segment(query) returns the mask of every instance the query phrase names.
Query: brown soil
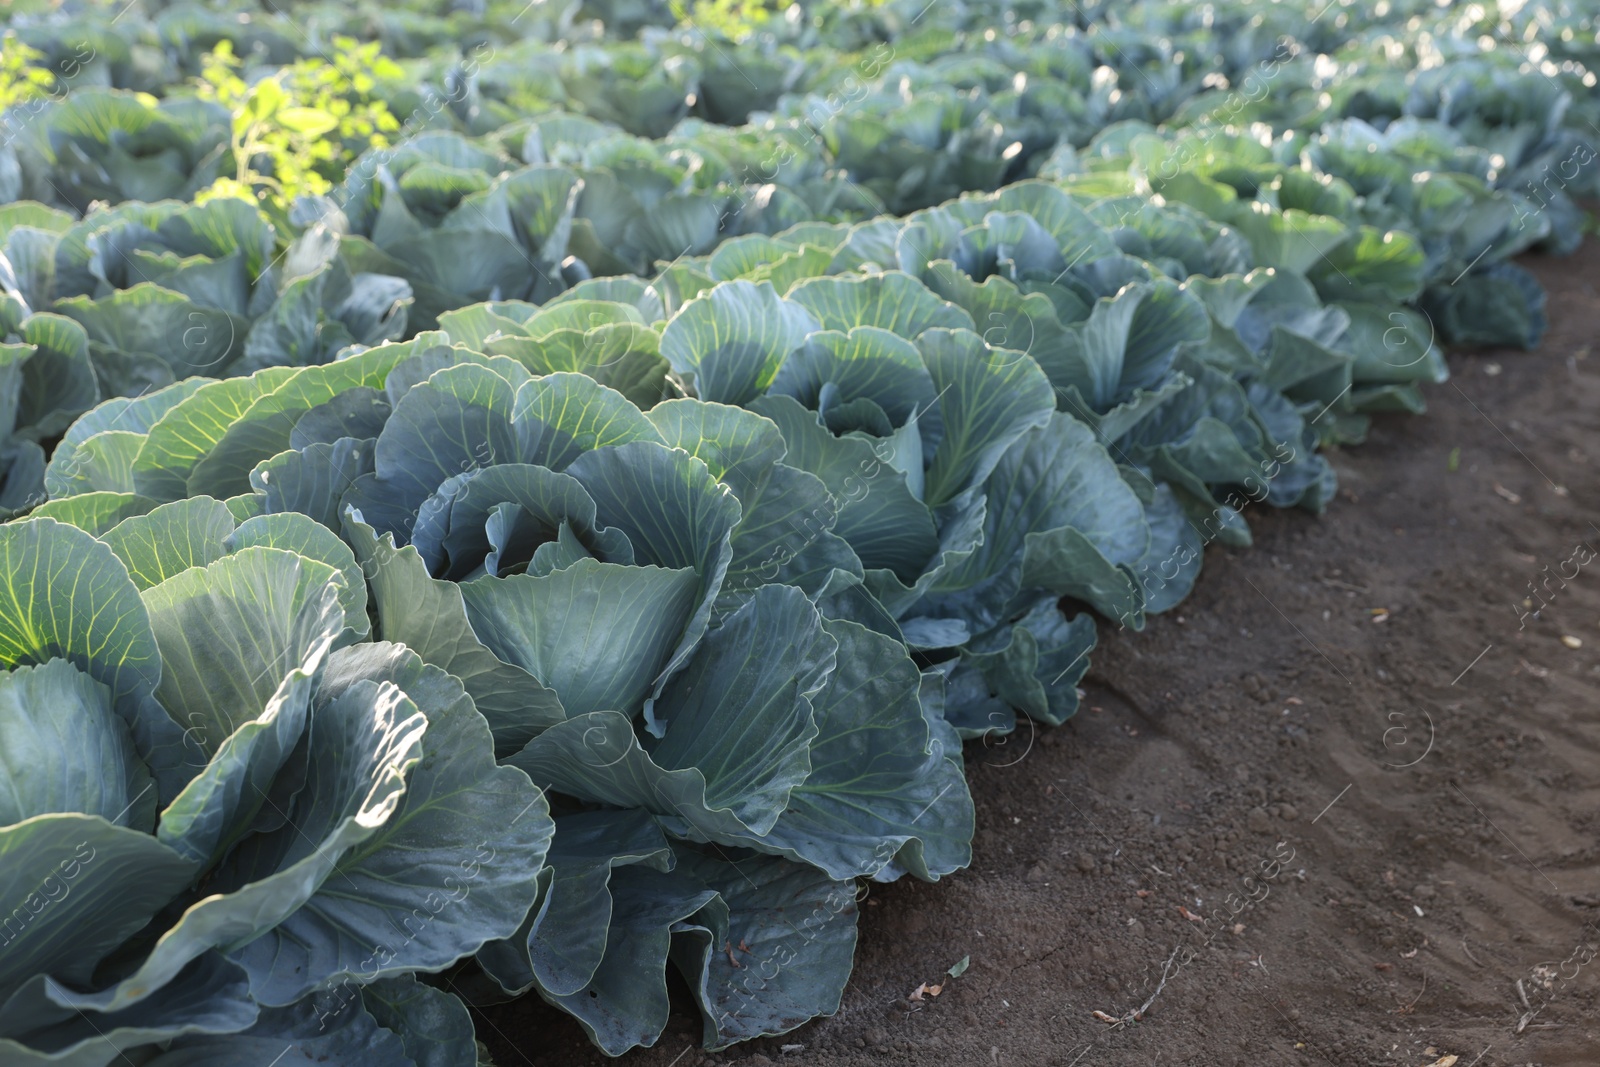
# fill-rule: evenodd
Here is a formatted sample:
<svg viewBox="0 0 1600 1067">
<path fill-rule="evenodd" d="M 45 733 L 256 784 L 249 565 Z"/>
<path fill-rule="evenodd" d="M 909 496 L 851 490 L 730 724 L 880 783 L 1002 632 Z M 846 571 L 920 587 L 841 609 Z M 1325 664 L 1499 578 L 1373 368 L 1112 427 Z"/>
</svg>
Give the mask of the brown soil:
<svg viewBox="0 0 1600 1067">
<path fill-rule="evenodd" d="M 938 884 L 875 885 L 863 908 L 857 968 L 838 1016 L 716 1055 L 702 1053 L 686 997 L 657 1048 L 627 1057 L 629 1067 L 786 1063 L 838 1067 L 891 1062 L 1005 1066 L 1429 1064 L 1566 1067 L 1600 1062 L 1600 901 L 1600 558 L 1573 575 L 1582 541 L 1600 551 L 1600 357 L 1589 351 L 1600 325 L 1600 242 L 1575 257 L 1528 263 L 1550 291 L 1551 330 L 1539 351 L 1453 355 L 1453 381 L 1430 389 L 1427 416 L 1380 418 L 1365 445 L 1333 454 L 1344 498 L 1323 517 L 1257 511 L 1253 549 L 1212 548 L 1194 596 L 1141 634 L 1104 633 L 1080 714 L 1062 728 L 967 751 L 979 825 L 973 867 Z M 491 1012 L 479 1027 L 501 1067 L 602 1063 L 575 1023 L 532 998 Z M 934 999 L 904 999 L 966 955 L 971 968 Z M 1117 1024 L 1157 993 L 1166 961 L 1186 945 L 1142 1018 Z M 1531 581 L 1549 606 L 1522 623 Z M 1294 850 L 1275 879 L 1243 882 Z"/>
</svg>

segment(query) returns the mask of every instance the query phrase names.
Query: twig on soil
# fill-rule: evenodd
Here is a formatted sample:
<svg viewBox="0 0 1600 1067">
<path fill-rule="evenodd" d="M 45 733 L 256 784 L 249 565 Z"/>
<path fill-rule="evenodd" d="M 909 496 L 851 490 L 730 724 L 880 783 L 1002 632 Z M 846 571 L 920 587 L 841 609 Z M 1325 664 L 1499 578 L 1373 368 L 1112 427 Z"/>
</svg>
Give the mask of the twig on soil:
<svg viewBox="0 0 1600 1067">
<path fill-rule="evenodd" d="M 1465 937 L 1461 942 L 1464 951 L 1467 957 L 1476 965 L 1481 968 L 1483 965 L 1471 952 L 1468 946 Z"/>
<path fill-rule="evenodd" d="M 1537 1015 L 1537 1011 L 1531 1008 L 1522 980 L 1518 979 L 1513 983 L 1522 1006 L 1527 1009 L 1520 1019 L 1515 1029 L 1515 1033 L 1519 1034 L 1523 1032 Z"/>
<path fill-rule="evenodd" d="M 1424 972 L 1422 988 L 1409 1004 L 1399 1009 L 1396 1013 L 1403 1016 L 1411 1014 L 1423 994 L 1425 993 L 1427 985 L 1427 976 Z"/>
<path fill-rule="evenodd" d="M 1177 972 L 1172 966 L 1182 945 L 1176 947 L 1164 964 L 1161 978 L 1156 988 L 1145 1002 L 1139 1008 L 1129 1012 L 1114 1020 L 1114 1028 L 1119 1028 L 1131 1022 L 1139 1022 L 1163 990 L 1169 978 Z M 1111 1017 L 1097 1011 L 1096 1016 L 1105 1021 L 1111 1021 Z"/>
</svg>

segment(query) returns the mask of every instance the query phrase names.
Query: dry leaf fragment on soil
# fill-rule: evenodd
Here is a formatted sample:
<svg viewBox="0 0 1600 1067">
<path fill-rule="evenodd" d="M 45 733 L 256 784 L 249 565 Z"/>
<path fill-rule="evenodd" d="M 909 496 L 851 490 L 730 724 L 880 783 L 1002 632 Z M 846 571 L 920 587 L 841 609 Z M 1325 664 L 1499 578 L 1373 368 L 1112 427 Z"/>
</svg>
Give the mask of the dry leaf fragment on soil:
<svg viewBox="0 0 1600 1067">
<path fill-rule="evenodd" d="M 1433 1063 L 1425 1065 L 1425 1067 L 1453 1067 L 1458 1061 L 1459 1057 L 1455 1055 L 1445 1055 L 1434 1061 Z"/>
<path fill-rule="evenodd" d="M 907 999 L 913 1001 L 921 1001 L 928 997 L 935 997 L 939 996 L 947 982 L 942 982 L 931 985 L 924 982 L 909 994 Z M 952 980 L 960 977 L 966 972 L 970 965 L 970 955 L 964 957 L 947 969 L 946 974 L 947 978 Z"/>
</svg>

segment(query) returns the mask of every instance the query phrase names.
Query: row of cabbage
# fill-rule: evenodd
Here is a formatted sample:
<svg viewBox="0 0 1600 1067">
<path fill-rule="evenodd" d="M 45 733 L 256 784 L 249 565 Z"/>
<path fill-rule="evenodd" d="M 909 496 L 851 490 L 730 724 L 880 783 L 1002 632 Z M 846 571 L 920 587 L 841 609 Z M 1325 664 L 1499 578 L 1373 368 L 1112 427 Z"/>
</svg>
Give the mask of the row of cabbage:
<svg viewBox="0 0 1600 1067">
<path fill-rule="evenodd" d="M 1249 105 L 1278 116 L 1362 114 L 1369 107 L 1393 115 L 1409 93 L 1409 74 L 1476 56 L 1490 40 L 1577 95 L 1600 50 L 1594 12 L 1576 2 L 1482 5 L 1444 9 L 1432 0 L 1397 0 L 1384 7 L 1334 2 L 1309 11 L 1279 3 L 1244 0 L 1222 5 L 1091 0 L 1080 4 L 964 2 L 792 6 L 735 36 L 691 6 L 655 2 L 457 2 L 446 13 L 427 3 L 297 5 L 292 20 L 282 11 L 239 12 L 224 4 L 152 0 L 129 10 L 108 0 L 72 0 L 16 10 L 11 24 L 47 70 L 67 72 L 74 87 L 97 85 L 165 95 L 201 72 L 203 55 L 224 41 L 260 71 L 327 56 L 340 36 L 379 43 L 383 54 L 403 63 L 409 85 L 392 78 L 380 91 L 391 104 L 414 103 L 429 84 L 449 97 L 459 122 L 493 122 L 496 105 L 512 104 L 500 123 L 523 117 L 529 103 L 587 113 L 657 137 L 687 114 L 735 125 L 793 93 L 828 93 L 884 55 L 943 65 L 948 84 L 999 91 L 1011 82 L 993 63 L 1087 91 L 1101 66 L 1119 89 L 1115 117 L 1188 123 L 1213 110 L 1262 63 L 1292 59 L 1283 39 L 1359 68 L 1332 85 L 1312 66 L 1290 63 L 1270 102 L 1252 94 Z M 481 93 L 459 81 L 484 71 Z M 1594 118 L 1592 102 L 1578 106 Z"/>
<path fill-rule="evenodd" d="M 738 182 L 739 174 L 782 170 L 760 160 L 798 160 L 796 142 L 777 135 L 702 126 L 692 152 L 673 140 L 648 143 L 570 116 L 529 121 L 517 156 L 449 133 L 423 134 L 358 164 L 336 196 L 302 204 L 314 236 L 280 256 L 278 230 L 244 201 L 130 200 L 83 217 L 25 200 L 0 208 L 0 280 L 8 362 L 25 382 L 12 416 L 1 505 L 13 514 L 38 497 L 43 456 L 37 445 L 101 397 L 133 394 L 194 374 L 236 374 L 267 366 L 323 363 L 344 346 L 405 337 L 450 309 L 488 298 L 547 300 L 591 276 L 637 273 L 707 252 L 731 237 L 779 232 L 807 220 L 870 212 L 872 199 L 855 180 L 816 161 L 798 166 L 791 184 Z M 1508 257 L 1539 245 L 1569 246 L 1581 232 L 1565 188 L 1543 200 L 1495 190 L 1488 180 L 1494 159 L 1436 122 L 1397 121 L 1384 130 L 1348 119 L 1318 135 L 1185 131 L 1171 135 L 1131 121 L 1109 128 L 1082 150 L 1055 150 L 1041 171 L 1065 182 L 1083 200 L 1145 195 L 1190 205 L 1252 243 L 1280 245 L 1260 262 L 1305 270 L 1324 293 L 1378 290 L 1387 299 L 1420 300 L 1444 342 L 1534 344 L 1543 327 L 1541 291 Z M 1560 158 L 1560 173 L 1582 176 L 1594 157 L 1567 130 L 1545 130 L 1538 158 Z M 134 99 L 85 92 L 58 106 L 87 123 L 111 113 L 153 113 Z M 136 180 L 138 169 L 85 162 L 84 173 Z M 59 169 L 47 181 L 53 189 L 80 187 Z"/>
<path fill-rule="evenodd" d="M 252 81 L 297 60 L 327 61 L 341 35 L 383 45 L 370 91 L 413 131 L 438 128 L 485 136 L 538 112 L 566 110 L 657 140 L 688 117 L 728 125 L 802 117 L 842 128 L 833 150 L 866 140 L 894 151 L 943 148 L 966 127 L 1001 126 L 1000 149 L 1014 145 L 1003 179 L 1029 176 L 1035 157 L 1059 142 L 1081 147 L 1105 126 L 1127 119 L 1180 127 L 1228 122 L 1314 130 L 1333 119 L 1435 118 L 1463 133 L 1466 142 L 1503 155 L 1495 177 L 1508 187 L 1539 174 L 1526 156 L 1557 125 L 1588 131 L 1599 117 L 1590 69 L 1600 49 L 1593 12 L 1565 3 L 1440 10 L 1435 3 L 1413 0 L 1375 8 L 1330 2 L 1311 16 L 1282 3 L 1240 1 L 1220 8 L 1158 3 L 1073 5 L 1066 12 L 1047 4 L 942 3 L 928 6 L 900 0 L 884 5 L 793 7 L 738 42 L 694 23 L 649 29 L 636 41 L 620 40 L 637 20 L 617 12 L 507 2 L 441 17 L 387 4 L 383 13 L 309 4 L 290 18 L 187 3 L 160 5 L 152 14 L 111 4 L 67 5 L 38 20 L 17 19 L 18 42 L 37 48 L 42 70 L 56 73 L 55 95 L 96 85 L 182 98 L 219 43 L 243 59 Z M 992 157 L 981 140 L 948 148 L 974 168 Z M 927 206 L 954 194 L 928 188 L 917 203 L 887 203 L 891 211 Z M 840 161 L 846 168 L 870 163 L 871 151 Z M 431 21 L 429 33 L 389 31 Z"/>
<path fill-rule="evenodd" d="M 860 195 L 840 210 L 901 213 L 1034 174 L 1057 146 L 1082 149 L 1107 127 L 1125 121 L 1208 128 L 1223 124 L 1315 132 L 1331 121 L 1354 118 L 1382 127 L 1403 118 L 1438 124 L 1429 167 L 1471 173 L 1497 187 L 1559 200 L 1559 211 L 1570 211 L 1566 186 L 1593 191 L 1593 175 L 1562 174 L 1550 189 L 1544 181 L 1600 115 L 1590 99 L 1593 77 L 1576 55 L 1553 61 L 1546 45 L 1485 51 L 1498 38 L 1471 36 L 1471 26 L 1439 25 L 1440 37 L 1408 49 L 1391 36 L 1395 18 L 1296 28 L 1283 5 L 1244 5 L 1224 25 L 1163 27 L 1158 40 L 1147 30 L 1024 24 L 1006 35 L 928 26 L 898 38 L 850 42 L 851 52 L 785 50 L 772 39 L 723 47 L 697 31 L 638 42 L 483 42 L 459 53 L 399 66 L 367 89 L 413 132 L 445 130 L 496 139 L 504 150 L 528 163 L 541 153 L 524 145 L 528 115 L 567 111 L 613 128 L 583 130 L 587 141 L 619 133 L 668 144 L 615 146 L 588 165 L 651 165 L 670 193 L 771 181 L 794 188 L 830 169 L 846 172 Z M 0 168 L 0 192 L 82 210 L 92 201 L 191 195 L 214 180 L 227 153 L 228 115 L 194 105 L 190 70 L 174 70 L 161 93 L 170 95 L 170 109 L 72 109 L 57 116 L 52 102 L 34 100 L 8 120 L 19 158 Z M 105 85 L 125 89 L 141 84 L 119 75 L 114 43 L 74 22 L 35 29 L 42 59 L 75 72 L 54 95 Z M 250 20 L 231 19 L 195 37 L 185 54 L 192 65 L 205 46 L 251 49 Z M 247 78 L 277 73 L 281 49 L 257 49 Z M 716 138 L 706 124 L 741 124 L 742 139 Z M 302 56 L 318 62 L 332 46 L 303 38 Z M 351 164 L 368 142 L 355 137 L 340 146 Z M 713 73 L 705 56 L 725 65 Z"/>
<path fill-rule="evenodd" d="M 442 314 L 438 330 L 313 366 L 178 383 L 99 407 L 69 428 L 45 472 L 52 499 L 8 526 L 17 647 L 8 681 L 41 792 L 9 815 L 30 877 L 74 878 L 75 894 L 34 918 L 35 952 L 13 952 L 1 1018 L 47 1020 L 6 1034 L 13 1055 L 108 1061 L 114 1049 L 167 1040 L 172 1064 L 290 1043 L 309 1053 L 400 1047 L 415 1062 L 467 1062 L 471 1032 L 459 1000 L 410 976 L 476 958 L 446 984 L 476 1001 L 533 990 L 577 1017 L 608 1053 L 655 1041 L 667 1019 L 666 967 L 682 970 L 702 1004 L 708 1046 L 784 1030 L 837 1006 L 854 948 L 854 878 L 938 877 L 966 865 L 973 820 L 959 740 L 1011 729 L 1016 708 L 1045 723 L 1071 715 L 1096 632 L 1086 606 L 1135 628 L 1188 593 L 1208 535 L 1242 541 L 1244 496 L 1319 509 L 1334 489 L 1316 434 L 1334 399 L 1384 411 L 1441 368 L 1436 347 L 1405 368 L 1371 359 L 1373 334 L 1410 315 L 1391 300 L 1327 302 L 1298 270 L 1258 265 L 1248 242 L 1189 208 L 1128 201 L 1082 208 L 1060 187 L 1031 182 L 896 220 L 741 238 L 676 269 L 676 289 L 627 278 L 588 281 L 545 305 L 497 301 Z M 94 768 L 54 730 L 101 738 Z M 132 910 L 118 884 L 132 870 L 151 887 Z M 1144 233 L 1151 261 L 1122 250 L 1126 233 Z M 90 848 L 101 868 L 69 854 L 89 832 Z"/>
<path fill-rule="evenodd" d="M 1401 48 L 1399 59 L 1432 65 L 1416 74 L 1395 68 L 1394 43 L 1344 27 L 1325 47 L 1282 50 L 1276 5 L 1258 25 L 1248 5 L 1224 25 L 1208 62 L 1178 47 L 1205 27 L 1188 18 L 1161 26 L 1177 36 L 1138 46 L 1125 28 L 1034 27 L 998 38 L 936 26 L 815 73 L 813 92 L 775 96 L 774 112 L 737 129 L 681 117 L 704 87 L 698 79 L 648 91 L 677 102 L 660 113 L 678 125 L 657 141 L 593 118 L 562 114 L 500 122 L 552 95 L 509 84 L 543 68 L 515 51 L 442 75 L 438 106 L 413 108 L 405 130 L 441 128 L 367 153 L 330 196 L 307 201 L 275 227 L 239 204 L 182 207 L 227 169 L 230 117 L 218 104 L 177 96 L 161 102 L 89 87 L 13 109 L 0 158 L 0 192 L 19 201 L 0 209 L 6 337 L 39 353 L 7 349 L 29 381 L 71 379 L 75 389 L 26 388 L 12 417 L 0 506 L 14 513 L 37 496 L 42 455 L 33 447 L 98 397 L 129 395 L 193 373 L 222 374 L 323 361 L 345 343 L 369 344 L 433 327 L 440 312 L 485 298 L 545 300 L 587 277 L 644 272 L 744 233 L 772 234 L 807 220 L 857 220 L 923 206 L 1031 173 L 1068 180 L 1086 193 L 1152 195 L 1192 204 L 1228 226 L 1290 226 L 1292 241 L 1336 271 L 1358 248 L 1349 236 L 1365 226 L 1414 234 L 1428 255 L 1423 302 L 1445 342 L 1533 344 L 1542 325 L 1538 286 L 1504 259 L 1528 247 L 1569 249 L 1581 229 L 1571 197 L 1596 187 L 1586 108 L 1571 109 L 1581 50 L 1532 70 L 1500 56 Z M 579 63 L 576 50 L 523 42 L 559 64 L 576 62 L 619 91 L 646 93 L 644 73 L 617 77 L 606 47 Z M 32 37 L 52 58 L 87 31 L 46 22 Z M 658 41 L 608 45 L 642 50 L 650 78 L 680 70 Z M 212 18 L 194 39 L 209 44 L 230 23 L 243 49 L 255 22 Z M 328 239 L 287 262 L 280 255 L 300 230 L 320 224 Z M 568 91 L 559 100 L 631 124 L 627 108 L 582 101 Z M 163 17 L 168 42 L 203 12 L 182 8 Z M 114 52 L 79 76 L 126 80 Z M 738 55 L 781 49 L 776 35 Z"/>
</svg>

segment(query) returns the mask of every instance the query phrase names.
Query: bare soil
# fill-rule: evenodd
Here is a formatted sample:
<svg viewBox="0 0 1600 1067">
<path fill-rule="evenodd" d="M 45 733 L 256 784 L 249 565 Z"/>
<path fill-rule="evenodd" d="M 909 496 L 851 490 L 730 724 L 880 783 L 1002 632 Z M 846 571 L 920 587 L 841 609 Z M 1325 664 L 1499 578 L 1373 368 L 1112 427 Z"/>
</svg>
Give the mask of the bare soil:
<svg viewBox="0 0 1600 1067">
<path fill-rule="evenodd" d="M 686 994 L 658 1048 L 629 1055 L 627 1067 L 789 1063 L 813 1067 L 900 1063 L 1025 1067 L 1141 1065 L 1412 1065 L 1588 1067 L 1600 1057 L 1600 861 L 1600 560 L 1578 546 L 1600 546 L 1600 360 L 1600 241 L 1572 257 L 1527 262 L 1549 290 L 1551 329 L 1539 351 L 1453 354 L 1451 381 L 1430 389 L 1428 414 L 1379 418 L 1364 446 L 1334 452 L 1342 498 L 1323 517 L 1256 510 L 1252 549 L 1211 548 L 1195 595 L 1141 633 L 1103 633 L 1082 712 L 1063 728 L 967 748 L 979 823 L 972 868 L 935 884 L 876 885 L 863 905 L 857 968 L 838 1014 L 785 1035 L 706 1055 Z M 482 1015 L 479 1028 L 501 1067 L 604 1063 L 571 1020 L 531 998 Z M 971 968 L 934 998 L 906 999 L 965 956 Z"/>
</svg>

